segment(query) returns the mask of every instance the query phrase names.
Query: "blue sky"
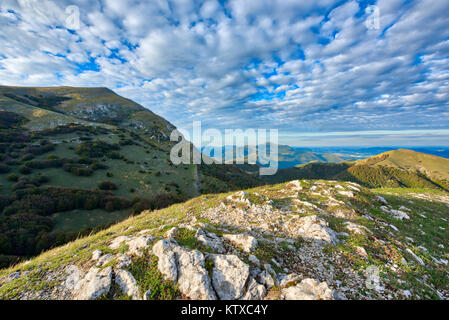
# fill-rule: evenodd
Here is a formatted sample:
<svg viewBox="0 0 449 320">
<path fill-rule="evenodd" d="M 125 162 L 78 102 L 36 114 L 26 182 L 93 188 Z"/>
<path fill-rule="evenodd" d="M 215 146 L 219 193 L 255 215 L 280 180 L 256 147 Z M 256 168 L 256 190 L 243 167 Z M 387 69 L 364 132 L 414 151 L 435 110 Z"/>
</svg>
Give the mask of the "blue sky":
<svg viewBox="0 0 449 320">
<path fill-rule="evenodd" d="M 449 0 L 314 1 L 296 0 L 205 1 L 179 0 L 130 1 L 114 0 L 101 1 L 1 0 L 0 8 L 0 84 L 40 86 L 68 85 L 75 86 L 106 86 L 120 94 L 136 101 L 172 122 L 176 126 L 188 130 L 194 120 L 203 120 L 203 128 L 279 128 L 281 142 L 299 146 L 316 145 L 449 145 Z M 372 11 L 366 11 L 367 5 L 375 5 L 379 12 L 378 28 L 369 27 Z M 79 9 L 79 28 L 67 22 L 73 12 L 66 8 L 74 5 Z"/>
</svg>

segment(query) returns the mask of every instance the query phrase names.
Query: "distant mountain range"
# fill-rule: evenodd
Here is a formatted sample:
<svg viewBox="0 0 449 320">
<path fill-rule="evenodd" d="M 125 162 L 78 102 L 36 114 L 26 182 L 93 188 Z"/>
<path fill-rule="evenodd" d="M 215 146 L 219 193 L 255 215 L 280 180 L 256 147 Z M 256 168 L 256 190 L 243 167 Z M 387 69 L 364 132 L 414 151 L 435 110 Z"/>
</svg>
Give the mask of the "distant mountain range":
<svg viewBox="0 0 449 320">
<path fill-rule="evenodd" d="M 345 161 L 354 161 L 368 158 L 386 152 L 401 149 L 406 149 L 437 156 L 445 158 L 449 158 L 449 147 L 412 147 L 408 148 L 398 147 L 312 147 L 308 148 L 302 147 L 294 147 L 286 145 L 278 145 L 278 169 L 289 168 L 313 162 L 328 163 L 339 163 Z M 223 154 L 228 154 L 233 159 L 234 163 L 237 159 L 233 151 L 233 147 L 229 146 L 225 146 L 222 150 Z M 258 166 L 239 165 L 247 170 L 256 172 Z M 248 162 L 248 150 L 246 146 L 244 153 L 243 161 Z M 271 148 L 268 145 L 267 150 Z M 203 146 L 202 150 L 206 150 Z"/>
</svg>

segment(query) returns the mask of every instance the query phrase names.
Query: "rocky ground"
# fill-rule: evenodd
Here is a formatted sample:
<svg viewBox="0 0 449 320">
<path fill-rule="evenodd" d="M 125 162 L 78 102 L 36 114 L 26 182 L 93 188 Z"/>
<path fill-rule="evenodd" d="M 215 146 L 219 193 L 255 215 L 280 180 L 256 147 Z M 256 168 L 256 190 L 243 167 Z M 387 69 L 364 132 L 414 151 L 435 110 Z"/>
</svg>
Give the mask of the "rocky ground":
<svg viewBox="0 0 449 320">
<path fill-rule="evenodd" d="M 0 272 L 0 298 L 7 299 L 218 299 L 225 300 L 300 299 L 449 299 L 448 267 L 449 223 L 449 197 L 443 193 L 393 189 L 373 192 L 353 183 L 304 180 L 233 193 L 205 196 L 155 212 L 146 212 L 102 232 L 48 252 L 35 259 Z"/>
</svg>

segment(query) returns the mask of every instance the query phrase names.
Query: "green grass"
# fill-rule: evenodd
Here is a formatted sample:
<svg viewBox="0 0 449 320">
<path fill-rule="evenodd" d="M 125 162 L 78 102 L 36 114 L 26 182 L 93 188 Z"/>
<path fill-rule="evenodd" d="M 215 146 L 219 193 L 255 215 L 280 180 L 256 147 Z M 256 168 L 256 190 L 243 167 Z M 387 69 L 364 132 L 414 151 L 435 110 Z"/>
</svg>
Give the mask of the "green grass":
<svg viewBox="0 0 449 320">
<path fill-rule="evenodd" d="M 93 228 L 97 226 L 105 225 L 119 222 L 125 220 L 130 215 L 130 210 L 123 210 L 119 211 L 109 212 L 99 209 L 93 210 L 75 210 L 53 214 L 52 216 L 54 223 L 54 230 L 68 232 L 73 232 L 86 229 Z"/>
<path fill-rule="evenodd" d="M 140 292 L 142 296 L 149 290 L 150 292 L 148 296 L 149 300 L 173 300 L 181 297 L 181 295 L 176 285 L 171 281 L 164 280 L 163 276 L 159 271 L 157 267 L 157 257 L 151 256 L 146 254 L 136 259 L 135 263 L 128 269 L 135 278 L 140 289 Z"/>
</svg>

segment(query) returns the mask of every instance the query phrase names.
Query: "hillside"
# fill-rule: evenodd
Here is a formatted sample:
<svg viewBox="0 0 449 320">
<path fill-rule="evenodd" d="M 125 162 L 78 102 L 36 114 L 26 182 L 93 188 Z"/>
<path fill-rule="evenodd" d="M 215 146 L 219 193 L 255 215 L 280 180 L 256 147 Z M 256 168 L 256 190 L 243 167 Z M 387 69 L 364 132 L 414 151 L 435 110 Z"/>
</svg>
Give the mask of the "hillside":
<svg viewBox="0 0 449 320">
<path fill-rule="evenodd" d="M 0 272 L 0 299 L 259 299 L 449 299 L 448 243 L 449 239 L 449 198 L 446 193 L 432 190 L 394 189 L 368 190 L 354 183 L 346 182 L 301 180 L 282 184 L 259 187 L 244 191 L 202 196 L 161 210 L 147 211 L 100 232 L 46 252 L 36 258 Z"/>
<path fill-rule="evenodd" d="M 249 187 L 261 184 L 257 179 L 232 166 L 216 166 L 212 169 L 194 165 L 173 165 L 170 160 L 170 148 L 173 144 L 168 138 L 174 126 L 145 108 L 104 88 L 22 88 L 1 86 L 0 94 L 0 266 L 37 254 L 52 247 L 74 239 L 80 234 L 86 234 L 122 220 L 145 209 L 161 208 L 173 203 L 186 200 L 204 193 L 221 192 Z"/>
<path fill-rule="evenodd" d="M 417 152 L 410 150 L 401 149 L 387 152 L 376 156 L 354 162 L 328 163 L 312 163 L 291 168 L 283 169 L 279 170 L 276 175 L 269 177 L 264 177 L 264 179 L 270 182 L 280 182 L 295 179 L 324 179 L 356 182 L 370 188 L 393 187 L 428 188 L 442 190 L 449 190 L 449 159 L 439 157 Z"/>
</svg>

